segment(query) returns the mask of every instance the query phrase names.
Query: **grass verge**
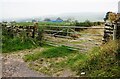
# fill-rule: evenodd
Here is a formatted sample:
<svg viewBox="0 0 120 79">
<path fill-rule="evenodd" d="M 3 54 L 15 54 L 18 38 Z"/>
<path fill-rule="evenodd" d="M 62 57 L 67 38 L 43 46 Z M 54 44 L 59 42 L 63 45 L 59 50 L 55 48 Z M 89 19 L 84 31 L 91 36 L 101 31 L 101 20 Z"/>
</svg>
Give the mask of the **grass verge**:
<svg viewBox="0 0 120 79">
<path fill-rule="evenodd" d="M 37 46 L 35 43 L 35 41 L 33 39 L 27 38 L 23 40 L 17 37 L 12 39 L 10 38 L 3 38 L 2 41 L 2 51 L 3 53 L 7 53 L 20 50 L 33 48 Z"/>
<path fill-rule="evenodd" d="M 87 60 L 79 62 L 75 67 L 75 70 L 79 72 L 77 73 L 81 76 L 97 77 L 119 77 L 120 69 L 119 64 L 118 66 L 119 62 L 118 64 L 119 61 L 117 57 L 119 52 L 116 50 L 120 49 L 119 47 L 118 49 L 118 42 L 120 45 L 120 42 L 113 41 L 109 41 L 111 42 L 107 43 L 99 48 L 95 48 L 88 54 L 86 58 L 87 58 Z M 87 73 L 84 75 L 79 74 L 81 73 L 83 72 Z"/>
<path fill-rule="evenodd" d="M 75 52 L 76 51 L 74 51 L 68 47 L 66 46 L 59 46 L 61 47 L 56 47 L 48 48 L 48 49 L 41 52 L 37 52 L 33 54 L 26 55 L 24 58 L 25 61 L 34 61 L 42 57 L 43 58 L 50 58 L 63 57 Z"/>
<path fill-rule="evenodd" d="M 120 70 L 119 63 L 120 62 L 119 59 L 120 59 L 119 54 L 120 48 L 119 46 L 120 42 L 113 41 L 109 41 L 111 42 L 105 44 L 105 45 L 99 47 L 95 47 L 86 53 L 79 53 L 76 51 L 72 51 L 74 50 L 69 49 L 69 47 L 62 46 L 60 47 L 55 47 L 47 48 L 47 50 L 41 52 L 37 52 L 32 54 L 26 55 L 24 58 L 24 60 L 29 62 L 31 64 L 29 64 L 31 68 L 36 70 L 53 76 L 54 75 L 58 75 L 62 74 L 64 70 L 69 69 L 70 69 L 75 72 L 77 72 L 77 74 L 75 75 L 86 77 L 119 77 Z M 86 74 L 81 74 L 83 72 Z"/>
</svg>

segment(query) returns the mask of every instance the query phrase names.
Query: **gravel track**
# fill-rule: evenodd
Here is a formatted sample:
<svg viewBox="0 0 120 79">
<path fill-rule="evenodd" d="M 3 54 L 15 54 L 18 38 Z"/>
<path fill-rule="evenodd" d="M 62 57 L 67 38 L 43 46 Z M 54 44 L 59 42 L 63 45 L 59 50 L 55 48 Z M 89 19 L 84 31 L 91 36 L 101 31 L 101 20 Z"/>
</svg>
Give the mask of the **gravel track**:
<svg viewBox="0 0 120 79">
<path fill-rule="evenodd" d="M 5 77 L 46 77 L 48 76 L 43 74 L 30 69 L 29 67 L 28 69 L 27 63 L 24 62 L 22 58 L 25 54 L 32 53 L 33 51 L 42 50 L 39 48 L 36 49 L 32 50 L 31 49 L 29 50 L 25 50 L 17 52 L 13 52 L 12 54 L 3 54 L 2 61 L 3 61 L 2 64 L 2 76 Z"/>
</svg>

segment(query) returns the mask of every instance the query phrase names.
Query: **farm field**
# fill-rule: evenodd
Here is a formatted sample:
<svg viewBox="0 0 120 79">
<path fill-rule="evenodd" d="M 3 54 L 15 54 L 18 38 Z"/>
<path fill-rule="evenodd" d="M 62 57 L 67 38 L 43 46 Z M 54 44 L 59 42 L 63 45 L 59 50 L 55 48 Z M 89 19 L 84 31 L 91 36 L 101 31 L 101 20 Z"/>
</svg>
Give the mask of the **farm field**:
<svg viewBox="0 0 120 79">
<path fill-rule="evenodd" d="M 41 26 L 84 26 L 82 27 L 87 26 L 87 27 L 94 26 L 98 26 L 104 23 L 105 22 L 94 22 L 87 21 L 83 22 L 77 22 L 79 23 L 73 22 L 39 22 L 37 23 Z M 33 23 L 31 22 L 18 22 L 15 24 L 23 26 L 33 25 Z"/>
</svg>

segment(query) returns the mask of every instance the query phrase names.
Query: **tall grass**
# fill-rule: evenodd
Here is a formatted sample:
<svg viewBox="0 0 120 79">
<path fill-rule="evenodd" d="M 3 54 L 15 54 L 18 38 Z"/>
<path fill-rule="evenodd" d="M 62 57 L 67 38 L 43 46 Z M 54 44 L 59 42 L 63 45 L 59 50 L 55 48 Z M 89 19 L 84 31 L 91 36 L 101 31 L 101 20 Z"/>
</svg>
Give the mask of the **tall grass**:
<svg viewBox="0 0 120 79">
<path fill-rule="evenodd" d="M 14 39 L 10 38 L 6 38 L 2 39 L 2 52 L 5 53 L 16 51 L 19 50 L 28 49 L 38 46 L 34 44 L 34 40 L 29 38 L 30 39 L 27 38 L 23 40 L 17 37 L 13 38 Z"/>
<path fill-rule="evenodd" d="M 27 36 L 27 32 L 26 31 L 22 31 L 18 33 L 16 33 L 13 29 L 12 27 L 11 29 L 6 27 L 7 26 L 3 26 L 2 33 L 2 52 L 5 53 L 11 52 L 19 50 L 28 49 L 33 48 L 38 46 L 42 46 L 43 42 L 43 32 L 44 34 L 43 30 L 44 28 L 43 27 L 39 27 L 38 30 L 38 36 L 36 33 L 34 38 L 30 37 L 32 36 Z"/>
<path fill-rule="evenodd" d="M 118 43 L 120 44 L 119 42 L 114 41 L 110 41 L 110 42 L 106 44 L 99 48 L 95 48 L 88 54 L 86 58 L 87 58 L 87 60 L 79 62 L 75 68 L 76 68 L 76 72 L 77 70 L 79 74 L 81 76 L 88 76 L 99 77 L 97 76 L 102 77 L 119 77 L 120 69 L 118 61 L 119 63 L 119 61 L 117 57 L 119 52 L 116 50 L 120 49 L 119 47 L 118 49 Z M 83 75 L 82 75 L 79 73 L 84 72 L 87 74 Z"/>
<path fill-rule="evenodd" d="M 50 59 L 52 62 L 52 58 L 58 58 L 60 57 L 64 59 L 65 60 L 60 61 L 56 63 L 57 62 L 53 62 L 51 63 L 52 65 L 50 68 L 52 67 L 54 69 L 58 68 L 58 70 L 64 68 L 71 68 L 72 70 L 77 72 L 79 76 L 83 76 L 87 77 L 85 76 L 92 77 L 119 77 L 120 69 L 119 65 L 120 63 L 120 53 L 119 55 L 120 51 L 120 42 L 116 41 L 111 41 L 99 47 L 95 47 L 89 51 L 85 54 L 86 53 L 79 53 L 76 51 L 74 51 L 65 46 L 56 47 L 52 47 L 48 49 L 41 52 L 37 52 L 35 53 L 26 55 L 24 58 L 25 61 L 33 61 L 38 60 L 42 58 L 46 59 Z M 85 74 L 84 75 L 80 73 L 85 72 Z M 41 66 L 37 67 L 40 68 L 40 67 Z"/>
</svg>

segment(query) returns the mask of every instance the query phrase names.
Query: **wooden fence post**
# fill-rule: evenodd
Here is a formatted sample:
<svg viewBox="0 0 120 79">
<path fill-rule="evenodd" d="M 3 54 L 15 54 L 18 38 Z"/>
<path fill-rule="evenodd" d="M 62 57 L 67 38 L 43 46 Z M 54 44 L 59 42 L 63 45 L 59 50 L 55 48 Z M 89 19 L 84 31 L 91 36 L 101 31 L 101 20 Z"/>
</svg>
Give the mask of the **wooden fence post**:
<svg viewBox="0 0 120 79">
<path fill-rule="evenodd" d="M 32 38 L 35 38 L 35 34 L 38 29 L 38 25 L 39 26 L 37 22 L 35 22 L 32 29 L 33 29 L 32 36 Z"/>
<path fill-rule="evenodd" d="M 116 39 L 119 39 L 120 41 L 120 19 L 116 24 L 116 28 L 117 26 L 116 31 Z"/>
<path fill-rule="evenodd" d="M 113 40 L 116 40 L 117 36 L 116 38 L 117 29 L 117 26 L 118 25 L 114 24 L 113 35 Z"/>
</svg>

